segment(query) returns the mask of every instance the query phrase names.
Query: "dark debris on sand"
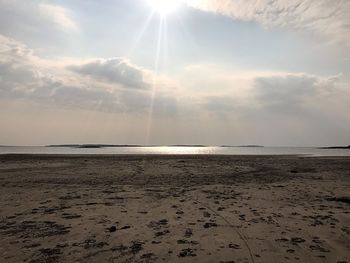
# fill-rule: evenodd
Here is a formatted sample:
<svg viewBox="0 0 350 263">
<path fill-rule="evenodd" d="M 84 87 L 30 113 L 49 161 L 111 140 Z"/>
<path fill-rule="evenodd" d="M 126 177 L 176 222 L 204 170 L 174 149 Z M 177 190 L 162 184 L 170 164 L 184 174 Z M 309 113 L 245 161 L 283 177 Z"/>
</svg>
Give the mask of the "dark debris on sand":
<svg viewBox="0 0 350 263">
<path fill-rule="evenodd" d="M 197 256 L 194 251 L 194 250 L 190 248 L 185 248 L 187 249 L 182 249 L 182 251 L 177 255 L 180 257 L 193 257 Z"/>
<path fill-rule="evenodd" d="M 11 236 L 14 235 L 18 235 L 22 238 L 40 238 L 66 234 L 70 232 L 70 228 L 52 221 L 23 221 L 19 223 L 10 221 L 11 222 L 0 221 L 0 230 L 3 234 Z"/>
<path fill-rule="evenodd" d="M 54 248 L 55 249 L 48 248 L 44 248 L 46 249 L 41 249 L 36 252 L 35 253 L 33 257 L 29 262 L 30 263 L 53 263 L 60 262 L 60 260 L 62 253 L 60 249 Z"/>
<path fill-rule="evenodd" d="M 135 254 L 139 253 L 143 248 L 143 242 L 139 241 L 133 241 L 131 246 L 129 247 L 132 253 Z"/>
<path fill-rule="evenodd" d="M 330 201 L 333 201 L 345 203 L 350 204 L 350 197 L 349 197 L 343 196 L 345 197 L 335 197 L 329 198 L 326 200 Z"/>
</svg>

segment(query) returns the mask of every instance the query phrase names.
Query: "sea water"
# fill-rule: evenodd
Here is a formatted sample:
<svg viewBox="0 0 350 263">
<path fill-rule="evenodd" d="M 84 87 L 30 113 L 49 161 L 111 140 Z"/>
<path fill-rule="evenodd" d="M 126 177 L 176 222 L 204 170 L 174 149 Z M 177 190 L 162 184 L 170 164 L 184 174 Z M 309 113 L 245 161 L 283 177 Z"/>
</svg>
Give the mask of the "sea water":
<svg viewBox="0 0 350 263">
<path fill-rule="evenodd" d="M 0 146 L 0 154 L 66 154 L 70 155 L 95 154 L 108 154 L 121 155 L 144 154 L 194 154 L 201 155 L 205 154 L 210 155 L 295 155 L 318 156 L 350 156 L 350 149 L 324 149 L 313 147 L 214 147 L 216 146 L 205 147 L 160 146 L 150 147 L 115 147 L 93 148 L 58 147 L 30 146 Z"/>
</svg>

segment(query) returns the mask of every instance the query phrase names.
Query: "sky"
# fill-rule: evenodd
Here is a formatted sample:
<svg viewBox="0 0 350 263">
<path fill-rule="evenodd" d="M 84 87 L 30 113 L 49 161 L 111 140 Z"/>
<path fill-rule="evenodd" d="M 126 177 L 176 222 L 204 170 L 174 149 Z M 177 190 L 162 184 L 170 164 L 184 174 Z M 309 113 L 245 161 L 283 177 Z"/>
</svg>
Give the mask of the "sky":
<svg viewBox="0 0 350 263">
<path fill-rule="evenodd" d="M 78 143 L 96 143 L 162 145 L 177 144 L 232 145 L 254 144 L 272 146 L 350 145 L 350 15 L 350 0 L 107 0 L 0 0 L 0 145 L 36 145 Z"/>
</svg>

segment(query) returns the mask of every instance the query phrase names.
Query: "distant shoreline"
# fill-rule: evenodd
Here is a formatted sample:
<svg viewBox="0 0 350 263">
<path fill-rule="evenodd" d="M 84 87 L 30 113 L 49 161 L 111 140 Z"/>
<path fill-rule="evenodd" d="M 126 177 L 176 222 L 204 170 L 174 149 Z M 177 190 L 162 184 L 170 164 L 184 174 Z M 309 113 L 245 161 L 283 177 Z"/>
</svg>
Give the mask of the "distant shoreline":
<svg viewBox="0 0 350 263">
<path fill-rule="evenodd" d="M 111 148 L 116 147 L 114 148 L 121 147 L 208 147 L 210 146 L 202 145 L 131 145 L 125 144 L 127 145 L 100 144 L 66 144 L 62 145 L 47 145 L 44 147 L 61 147 L 66 148 L 64 147 L 79 148 Z"/>
<path fill-rule="evenodd" d="M 231 148 L 236 147 L 251 148 L 261 148 L 266 146 L 256 145 L 243 145 L 235 146 L 227 145 L 223 145 L 218 147 L 224 147 L 228 148 L 233 147 Z"/>
<path fill-rule="evenodd" d="M 127 145 L 129 144 L 124 145 L 104 144 L 65 144 L 61 145 L 47 145 L 44 147 L 59 147 L 66 148 L 64 147 L 79 148 L 104 148 L 123 147 L 213 147 L 213 146 L 203 145 L 196 145 L 198 144 L 192 145 L 181 145 L 183 144 L 175 145 Z M 243 147 L 252 148 L 263 147 L 265 146 L 253 145 L 233 146 L 227 145 L 223 145 L 221 146 L 215 146 L 216 147 L 228 147 L 226 148 L 233 147 Z"/>
<path fill-rule="evenodd" d="M 31 145 L 0 145 L 1 148 L 10 147 L 35 147 L 58 148 L 68 148 L 87 149 L 91 149 L 114 148 L 134 148 L 138 147 L 142 148 L 163 147 L 185 147 L 192 148 L 190 147 L 205 148 L 213 147 L 224 148 L 277 148 L 281 147 L 290 148 L 304 148 L 325 149 L 323 150 L 332 149 L 350 149 L 350 145 L 346 146 L 321 146 L 323 147 L 317 146 L 273 146 L 251 145 L 221 145 L 217 146 L 209 145 L 196 145 L 198 144 L 190 145 L 181 145 L 183 144 L 175 145 L 148 145 L 126 144 L 58 144 L 56 145 L 39 145 L 35 146 Z"/>
<path fill-rule="evenodd" d="M 350 145 L 348 146 L 338 146 L 324 147 L 317 147 L 320 149 L 350 149 Z"/>
</svg>

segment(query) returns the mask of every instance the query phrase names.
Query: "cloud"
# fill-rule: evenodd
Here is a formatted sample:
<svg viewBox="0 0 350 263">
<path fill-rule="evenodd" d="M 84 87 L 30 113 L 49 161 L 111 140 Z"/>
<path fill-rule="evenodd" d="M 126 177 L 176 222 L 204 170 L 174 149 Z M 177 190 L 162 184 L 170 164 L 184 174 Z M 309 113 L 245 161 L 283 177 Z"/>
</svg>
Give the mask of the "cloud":
<svg viewBox="0 0 350 263">
<path fill-rule="evenodd" d="M 0 0 L 0 32 L 4 33 L 11 36 L 17 35 L 22 37 L 27 34 L 32 35 L 34 34 L 39 35 L 43 35 L 47 37 L 52 35 L 53 28 L 66 32 L 72 31 L 73 32 L 78 29 L 77 23 L 74 19 L 71 11 L 63 6 L 50 4 L 45 1 L 39 0 L 26 1 L 18 0 Z"/>
<path fill-rule="evenodd" d="M 215 125 L 221 125 L 221 130 L 228 131 L 227 140 L 234 137 L 233 141 L 262 144 L 269 145 L 315 145 L 345 143 L 348 138 L 350 118 L 348 114 L 350 110 L 350 85 L 341 75 L 329 76 L 320 76 L 303 73 L 297 74 L 279 72 L 275 74 L 257 74 L 251 77 L 250 96 L 243 99 L 229 91 L 224 95 L 217 96 L 213 95 L 205 97 L 202 107 L 209 115 L 212 122 L 222 120 Z M 237 136 L 241 140 L 236 140 Z"/>
<path fill-rule="evenodd" d="M 219 92 L 202 94 L 202 102 L 199 103 L 206 111 L 214 113 L 221 117 L 227 116 L 270 115 L 298 116 L 301 114 L 306 114 L 326 111 L 331 115 L 338 112 L 339 116 L 344 115 L 345 110 L 350 104 L 350 84 L 343 78 L 342 74 L 326 76 L 322 76 L 303 73 L 273 72 L 264 71 L 228 72 L 211 69 L 212 75 L 200 80 L 204 83 L 211 81 L 215 81 L 218 86 L 226 87 Z M 196 85 L 201 85 L 201 82 L 196 82 Z M 237 75 L 242 77 L 237 79 Z M 342 109 L 338 111 L 337 108 Z"/>
<path fill-rule="evenodd" d="M 254 21 L 266 27 L 282 27 L 297 31 L 313 32 L 321 36 L 327 37 L 329 41 L 341 42 L 346 45 L 350 45 L 350 1 L 346 0 L 297 0 L 293 1 L 285 0 L 197 0 L 186 0 L 185 2 L 190 6 L 197 8 L 204 11 L 212 12 L 227 16 L 236 19 L 246 21 Z"/>
<path fill-rule="evenodd" d="M 48 19 L 50 19 L 56 24 L 64 29 L 71 30 L 77 30 L 77 26 L 75 22 L 71 17 L 68 10 L 65 8 L 61 6 L 55 5 L 51 5 L 46 3 L 42 3 L 40 4 L 39 5 L 39 9 L 40 13 Z"/>
<path fill-rule="evenodd" d="M 301 126 L 308 127 L 309 131 L 316 132 L 318 128 L 335 125 L 340 129 L 345 129 L 349 121 L 350 85 L 346 75 L 341 74 L 333 75 L 317 75 L 304 72 L 298 73 L 275 71 L 243 70 L 235 67 L 231 68 L 205 64 L 186 66 L 185 76 L 190 80 L 190 86 L 187 86 L 188 94 L 195 94 L 190 102 L 192 106 L 192 113 L 187 114 L 197 116 L 198 120 L 204 117 L 213 122 L 221 123 L 228 130 L 232 129 L 237 130 L 237 125 L 243 130 L 250 129 L 254 130 L 259 129 L 267 130 L 272 127 L 279 126 L 280 131 L 285 132 L 282 127 L 298 130 Z M 196 113 L 193 115 L 193 107 L 196 107 Z"/>
<path fill-rule="evenodd" d="M 112 58 L 110 59 L 101 59 L 90 62 L 77 66 L 68 66 L 69 69 L 82 75 L 90 76 L 98 80 L 103 80 L 107 81 L 111 83 L 115 83 L 122 84 L 124 87 L 138 89 L 146 89 L 150 87 L 150 83 L 146 81 L 147 75 L 151 75 L 147 71 L 141 68 L 131 64 L 129 61 L 124 58 Z"/>
<path fill-rule="evenodd" d="M 264 70 L 243 70 L 236 67 L 223 67 L 210 64 L 198 64 L 186 66 L 184 76 L 180 76 L 180 79 L 188 78 L 190 80 L 189 93 L 195 92 L 197 99 L 201 98 L 200 104 L 207 110 L 214 111 L 228 112 L 233 111 L 237 112 L 252 109 L 256 109 L 282 107 L 289 105 L 295 107 L 303 107 L 312 102 L 316 103 L 319 98 L 321 103 L 324 98 L 330 98 L 337 99 L 343 103 L 350 91 L 350 85 L 346 74 L 340 73 L 333 75 L 318 75 L 305 72 L 295 72 Z"/>
<path fill-rule="evenodd" d="M 264 106 L 278 111 L 284 111 L 301 107 L 311 99 L 317 97 L 326 91 L 326 90 L 334 88 L 339 78 L 331 76 L 324 78 L 312 75 L 303 74 L 299 75 L 294 75 L 290 74 L 285 76 L 257 77 L 254 81 L 256 96 L 259 103 Z"/>
<path fill-rule="evenodd" d="M 36 56 L 30 48 L 15 40 L 0 35 L 0 99 L 15 100 L 21 99 L 37 101 L 44 103 L 52 103 L 64 107 L 123 113 L 142 114 L 148 114 L 152 104 L 154 114 L 159 117 L 174 117 L 177 112 L 177 98 L 165 94 L 167 90 L 159 89 L 155 94 L 152 103 L 152 89 L 147 89 L 151 85 L 143 79 L 143 75 L 146 71 L 124 59 L 119 58 L 107 59 L 100 59 L 87 63 L 76 61 L 73 67 L 71 60 L 66 63 L 58 62 L 51 60 L 45 60 Z M 100 79 L 106 80 L 106 83 L 100 81 Z M 92 76 L 91 80 L 85 77 Z"/>
</svg>

